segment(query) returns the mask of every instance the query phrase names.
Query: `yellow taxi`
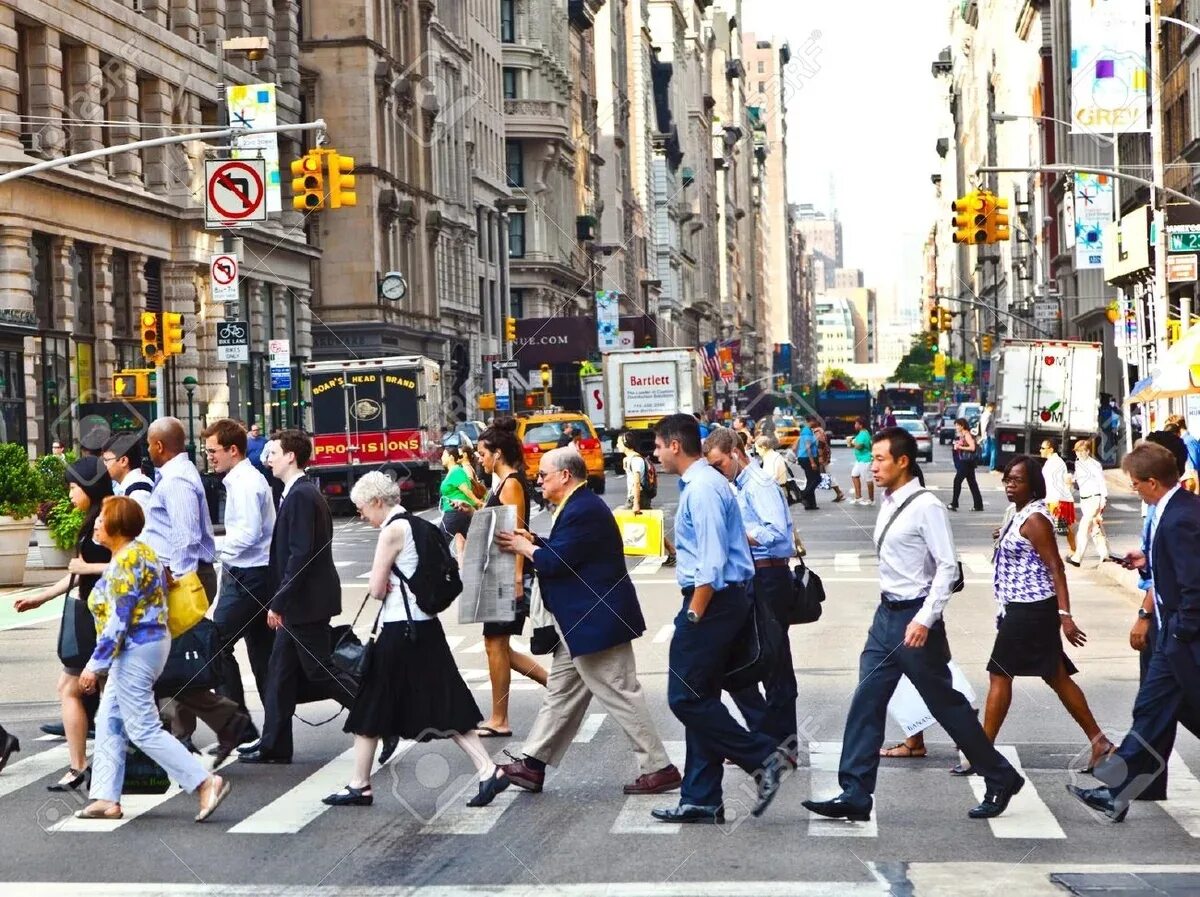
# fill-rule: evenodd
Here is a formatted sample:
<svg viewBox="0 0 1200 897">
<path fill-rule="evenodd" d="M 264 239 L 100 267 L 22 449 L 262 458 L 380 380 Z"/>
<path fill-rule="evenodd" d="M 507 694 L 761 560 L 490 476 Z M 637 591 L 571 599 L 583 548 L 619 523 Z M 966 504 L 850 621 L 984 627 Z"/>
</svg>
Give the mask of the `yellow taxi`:
<svg viewBox="0 0 1200 897">
<path fill-rule="evenodd" d="M 580 437 L 577 446 L 586 463 L 589 487 L 599 495 L 605 492 L 605 476 L 604 455 L 601 443 L 590 420 L 585 415 L 569 412 L 534 414 L 517 417 L 517 435 L 523 446 L 527 477 L 530 483 L 535 483 L 542 454 L 557 447 L 567 425 L 571 426 Z"/>
<path fill-rule="evenodd" d="M 800 427 L 795 418 L 786 416 L 775 419 L 775 437 L 781 449 L 794 449 L 798 441 L 800 433 Z"/>
</svg>

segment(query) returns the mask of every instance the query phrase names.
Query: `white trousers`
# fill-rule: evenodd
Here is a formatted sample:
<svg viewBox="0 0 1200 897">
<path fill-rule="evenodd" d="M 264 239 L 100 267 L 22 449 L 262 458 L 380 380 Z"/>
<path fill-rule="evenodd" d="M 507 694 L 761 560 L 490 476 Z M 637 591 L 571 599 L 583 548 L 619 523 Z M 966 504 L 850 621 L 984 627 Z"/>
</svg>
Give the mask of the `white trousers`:
<svg viewBox="0 0 1200 897">
<path fill-rule="evenodd" d="M 1109 550 L 1106 538 L 1100 518 L 1101 504 L 1101 496 L 1092 496 L 1081 500 L 1075 551 L 1071 559 L 1077 563 L 1082 561 L 1089 538 L 1093 540 L 1101 561 L 1108 557 Z"/>
</svg>

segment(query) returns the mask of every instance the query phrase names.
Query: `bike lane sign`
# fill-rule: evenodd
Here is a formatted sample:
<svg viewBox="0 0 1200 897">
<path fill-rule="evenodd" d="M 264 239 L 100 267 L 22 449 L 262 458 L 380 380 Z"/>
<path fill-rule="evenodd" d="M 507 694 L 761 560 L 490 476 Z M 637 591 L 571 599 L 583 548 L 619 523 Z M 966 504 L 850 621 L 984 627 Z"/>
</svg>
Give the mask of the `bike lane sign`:
<svg viewBox="0 0 1200 897">
<path fill-rule="evenodd" d="M 244 321 L 222 321 L 217 323 L 217 348 L 218 360 L 224 362 L 249 362 L 249 330 L 248 323 Z"/>
</svg>

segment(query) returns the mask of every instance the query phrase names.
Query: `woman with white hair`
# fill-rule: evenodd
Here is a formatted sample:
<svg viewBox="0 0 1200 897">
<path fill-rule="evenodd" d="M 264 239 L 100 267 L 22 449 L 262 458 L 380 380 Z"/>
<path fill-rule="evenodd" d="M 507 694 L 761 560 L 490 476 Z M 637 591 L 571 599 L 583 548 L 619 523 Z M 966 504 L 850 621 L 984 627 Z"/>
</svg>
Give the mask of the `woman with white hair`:
<svg viewBox="0 0 1200 897">
<path fill-rule="evenodd" d="M 358 479 L 349 496 L 363 519 L 380 530 L 368 586 L 368 596 L 384 603 L 379 616 L 382 625 L 371 648 L 367 670 L 343 730 L 355 735 L 354 773 L 346 788 L 323 799 L 330 806 L 370 806 L 373 801 L 370 776 L 379 739 L 427 741 L 450 736 L 473 762 L 479 775 L 479 791 L 467 806 L 486 806 L 510 783 L 485 750 L 474 729 L 483 718 L 468 686 L 461 677 L 438 617 L 425 614 L 418 606 L 410 585 L 419 561 L 411 526 L 402 507 L 399 486 L 384 474 L 375 470 Z"/>
</svg>

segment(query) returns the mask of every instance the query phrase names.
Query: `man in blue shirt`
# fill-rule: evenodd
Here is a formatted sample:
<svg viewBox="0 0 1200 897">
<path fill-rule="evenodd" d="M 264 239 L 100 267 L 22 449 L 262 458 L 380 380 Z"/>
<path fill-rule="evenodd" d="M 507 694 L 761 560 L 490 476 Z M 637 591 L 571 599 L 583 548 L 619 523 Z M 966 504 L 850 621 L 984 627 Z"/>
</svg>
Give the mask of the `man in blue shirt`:
<svg viewBox="0 0 1200 897">
<path fill-rule="evenodd" d="M 657 455 L 665 471 L 680 475 L 680 497 L 675 519 L 678 579 L 684 602 L 676 620 L 669 658 L 668 704 L 685 727 L 687 755 L 679 805 L 651 811 L 653 816 L 663 822 L 724 823 L 722 781 L 724 759 L 728 758 L 758 780 L 752 813 L 760 816 L 774 798 L 786 769 L 787 755 L 768 734 L 748 731 L 737 723 L 720 699 L 727 662 L 752 610 L 752 600 L 746 589 L 755 572 L 739 508 L 727 481 L 702 458 L 698 424 L 692 415 L 678 414 L 666 417 L 655 427 Z"/>
<path fill-rule="evenodd" d="M 793 522 L 782 492 L 766 472 L 751 465 L 742 448 L 740 439 L 730 431 L 717 430 L 705 440 L 703 448 L 708 462 L 732 483 L 754 566 L 753 587 L 758 597 L 765 600 L 777 619 L 784 635 L 778 663 L 765 684 L 766 700 L 756 684 L 730 694 L 752 730 L 772 735 L 794 761 L 797 750 L 797 726 L 796 711 L 797 685 L 787 636 L 789 607 L 792 595 L 792 582 L 789 560 L 794 555 Z"/>
<path fill-rule="evenodd" d="M 802 493 L 802 503 L 805 510 L 817 510 L 815 495 L 820 478 L 819 447 L 814 428 L 817 419 L 812 415 L 807 415 L 796 445 L 796 455 L 805 475 L 805 486 Z"/>
</svg>

